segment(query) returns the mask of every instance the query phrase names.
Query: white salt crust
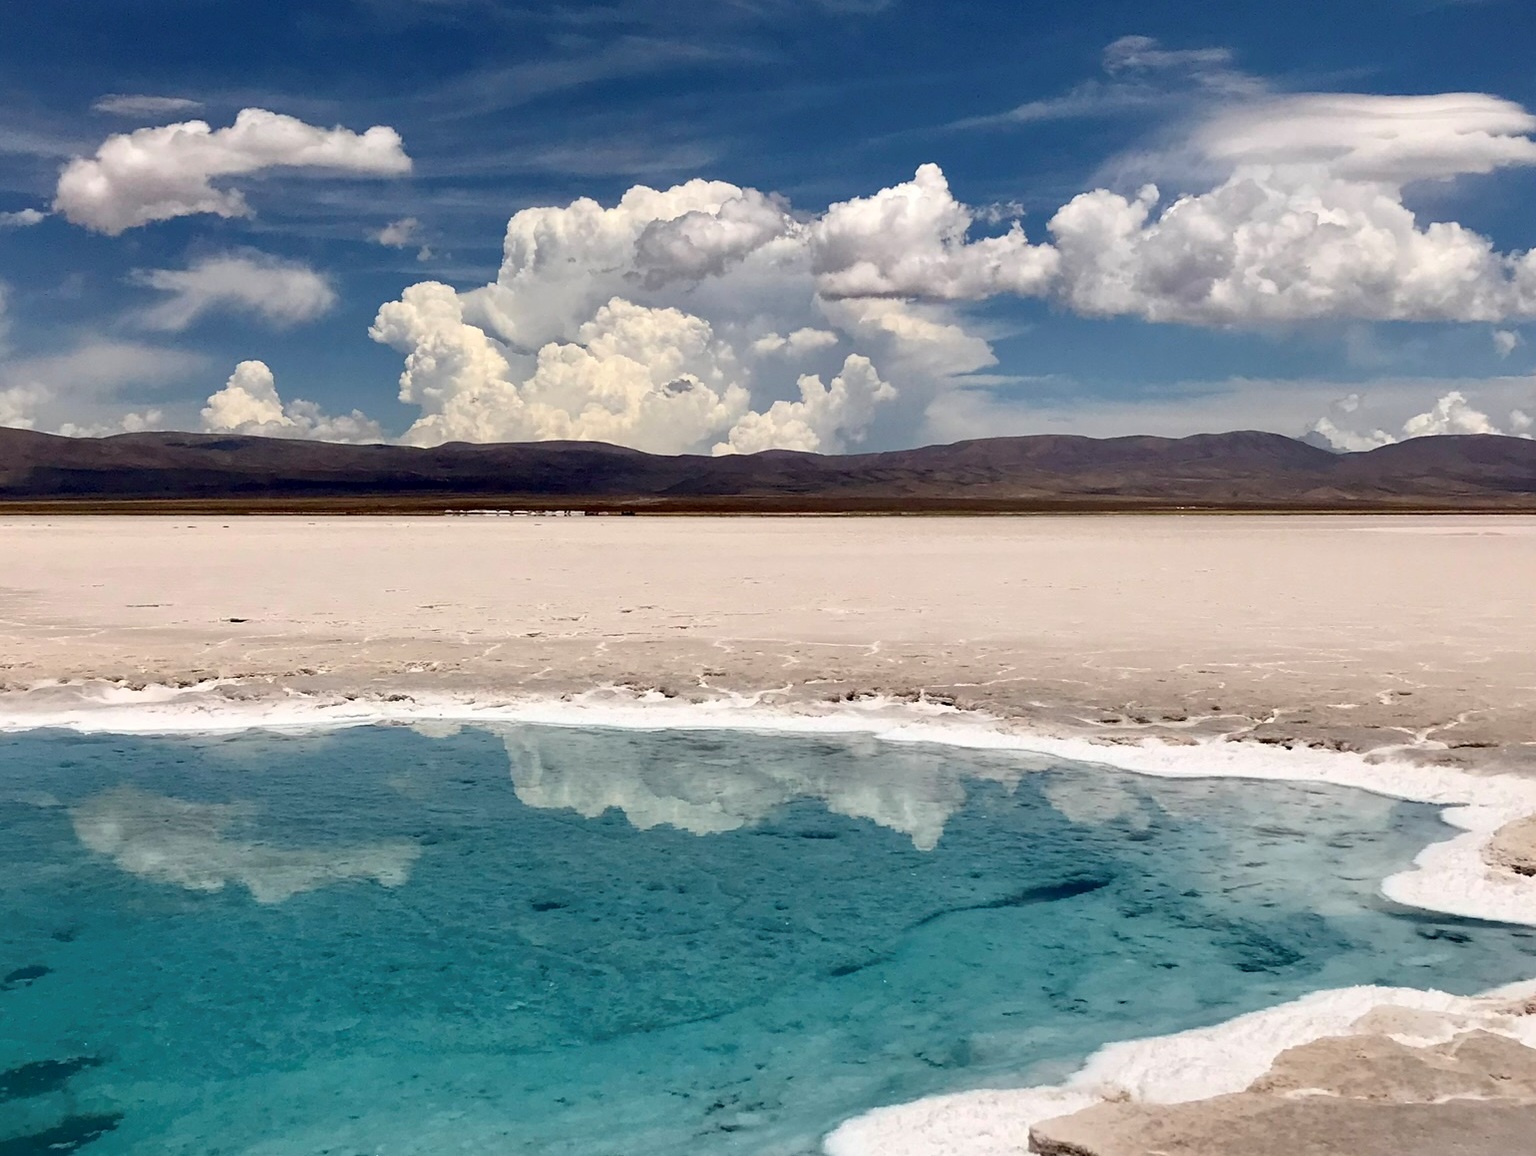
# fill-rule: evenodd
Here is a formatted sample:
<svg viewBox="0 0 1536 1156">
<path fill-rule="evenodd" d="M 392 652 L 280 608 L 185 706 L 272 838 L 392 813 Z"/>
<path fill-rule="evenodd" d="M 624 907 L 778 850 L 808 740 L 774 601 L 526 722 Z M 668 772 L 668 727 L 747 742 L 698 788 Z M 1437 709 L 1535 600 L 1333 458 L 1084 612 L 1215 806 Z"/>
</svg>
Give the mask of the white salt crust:
<svg viewBox="0 0 1536 1156">
<path fill-rule="evenodd" d="M 565 699 L 508 700 L 442 696 L 327 698 L 233 683 L 206 683 L 195 686 L 128 689 L 108 684 L 44 684 L 25 692 L 0 695 L 0 732 L 50 728 L 124 734 L 200 734 L 256 729 L 313 730 L 376 724 L 412 725 L 424 729 L 516 723 L 644 729 L 738 729 L 807 734 L 861 733 L 885 740 L 1038 754 L 1169 778 L 1235 778 L 1332 784 L 1444 807 L 1443 818 L 1464 833 L 1421 851 L 1411 868 L 1383 881 L 1383 895 L 1408 907 L 1536 927 L 1536 880 L 1493 870 L 1481 854 L 1495 830 L 1536 811 L 1536 780 L 1419 765 L 1377 754 L 1282 748 L 1217 739 L 1180 746 L 1155 740 L 1115 745 L 1029 733 L 990 717 L 932 704 L 871 699 L 814 709 L 765 706 L 754 696 L 695 703 L 608 688 Z M 1109 1097 L 1172 1104 L 1243 1090 L 1289 1047 L 1350 1031 L 1362 1018 L 1387 1007 L 1432 1014 L 1414 1029 L 1437 1039 L 1475 1025 L 1536 1044 L 1536 1017 L 1512 1018 L 1500 1009 L 1512 1000 L 1536 997 L 1536 981 L 1469 998 L 1412 989 L 1361 987 L 1322 992 L 1207 1029 L 1105 1046 L 1064 1084 L 1051 1087 L 959 1093 L 871 1111 L 839 1127 L 825 1142 L 827 1156 L 1001 1156 L 1021 1152 L 1030 1123 L 1082 1110 Z"/>
<path fill-rule="evenodd" d="M 1536 980 L 1501 988 L 1477 997 L 1458 997 L 1434 991 L 1366 986 L 1319 992 L 1280 1006 L 1238 1017 L 1218 1026 L 1161 1037 L 1117 1043 L 1102 1048 L 1063 1085 L 1012 1090 L 982 1091 L 935 1097 L 871 1111 L 842 1125 L 823 1142 L 828 1156 L 1019 1156 L 1032 1124 L 1083 1110 L 1110 1099 L 1159 1104 L 1183 1103 L 1242 1091 L 1269 1069 L 1281 1052 L 1295 1046 L 1369 1026 L 1413 1047 L 1442 1042 L 1458 1032 L 1477 1028 L 1506 1035 L 1536 1048 L 1536 1017 L 1509 1015 L 1509 1004 L 1536 997 Z"/>
</svg>

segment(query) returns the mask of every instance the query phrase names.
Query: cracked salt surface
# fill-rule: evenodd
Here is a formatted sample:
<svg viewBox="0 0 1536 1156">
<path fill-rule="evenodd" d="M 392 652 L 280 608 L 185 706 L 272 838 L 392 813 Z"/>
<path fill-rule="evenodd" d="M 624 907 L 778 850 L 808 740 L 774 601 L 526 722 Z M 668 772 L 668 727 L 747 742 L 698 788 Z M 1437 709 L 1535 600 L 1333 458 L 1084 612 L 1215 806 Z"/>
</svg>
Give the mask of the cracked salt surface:
<svg viewBox="0 0 1536 1156">
<path fill-rule="evenodd" d="M 874 736 L 554 727 L 503 722 L 284 734 L 256 732 L 170 737 L 24 732 L 0 737 L 0 974 L 25 977 L 0 988 L 0 1144 L 25 1137 L 99 1153 L 278 1156 L 320 1153 L 806 1154 L 820 1151 L 826 1133 L 869 1109 L 935 1095 L 1058 1082 L 1109 1041 L 1196 1028 L 1319 991 L 1367 983 L 1474 992 L 1536 974 L 1536 932 L 1401 908 L 1379 897 L 1380 882 L 1452 832 L 1431 807 L 1329 785 L 1154 779 L 1042 756 L 881 741 Z"/>
</svg>

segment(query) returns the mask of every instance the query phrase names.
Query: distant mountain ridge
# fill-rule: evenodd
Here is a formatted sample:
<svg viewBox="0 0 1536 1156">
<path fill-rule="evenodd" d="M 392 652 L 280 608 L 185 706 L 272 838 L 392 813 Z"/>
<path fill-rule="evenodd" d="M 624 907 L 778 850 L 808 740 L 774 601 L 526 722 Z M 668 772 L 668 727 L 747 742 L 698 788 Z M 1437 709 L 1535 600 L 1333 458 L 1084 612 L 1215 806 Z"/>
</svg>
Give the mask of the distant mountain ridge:
<svg viewBox="0 0 1536 1156">
<path fill-rule="evenodd" d="M 1067 435 L 991 438 L 887 452 L 830 456 L 779 450 L 735 457 L 663 456 L 600 443 L 449 444 L 431 448 L 386 445 L 360 446 L 269 438 L 181 433 L 137 433 L 89 440 L 0 428 L 0 510 L 40 504 L 63 508 L 118 504 L 212 504 L 224 508 L 432 509 L 487 505 L 651 510 L 862 511 L 1116 509 L 1472 509 L 1536 511 L 1536 440 L 1486 435 L 1428 436 L 1357 454 L 1335 454 L 1282 435 L 1251 431 L 1172 438 L 1136 436 L 1101 439 Z"/>
</svg>

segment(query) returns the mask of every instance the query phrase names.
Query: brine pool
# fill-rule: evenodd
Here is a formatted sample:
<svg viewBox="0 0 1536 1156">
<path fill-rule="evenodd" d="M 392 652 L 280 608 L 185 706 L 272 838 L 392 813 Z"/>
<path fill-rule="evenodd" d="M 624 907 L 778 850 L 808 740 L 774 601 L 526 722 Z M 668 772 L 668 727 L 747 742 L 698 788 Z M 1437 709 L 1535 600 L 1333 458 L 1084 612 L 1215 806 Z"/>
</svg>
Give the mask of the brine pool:
<svg viewBox="0 0 1536 1156">
<path fill-rule="evenodd" d="M 91 1156 L 432 1156 L 517 1153 L 598 1156 L 814 1154 L 835 1125 L 872 1107 L 955 1090 L 1057 1082 L 1102 1043 L 1206 1025 L 1324 988 L 1376 983 L 1471 993 L 1536 974 L 1536 932 L 1401 909 L 1378 896 L 1380 882 L 1451 831 L 1433 809 L 1338 787 L 1229 780 L 1164 780 L 1035 757 L 842 737 L 720 731 L 514 726 L 375 726 L 327 732 L 152 738 L 36 731 L 0 736 L 0 1156 L 86 1151 Z"/>
</svg>

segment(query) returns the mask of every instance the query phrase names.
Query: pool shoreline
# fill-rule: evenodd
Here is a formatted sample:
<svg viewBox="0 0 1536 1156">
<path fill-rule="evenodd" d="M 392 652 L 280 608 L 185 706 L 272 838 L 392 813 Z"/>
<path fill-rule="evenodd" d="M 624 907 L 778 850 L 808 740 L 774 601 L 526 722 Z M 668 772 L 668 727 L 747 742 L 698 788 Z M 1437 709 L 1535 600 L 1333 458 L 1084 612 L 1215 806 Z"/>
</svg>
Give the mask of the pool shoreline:
<svg viewBox="0 0 1536 1156">
<path fill-rule="evenodd" d="M 17 563 L 0 594 L 0 726 L 190 733 L 256 727 L 311 729 L 381 722 L 428 727 L 518 722 L 858 731 L 906 740 L 1029 750 L 1146 773 L 1329 782 L 1441 805 L 1462 834 L 1424 849 L 1414 867 L 1383 884 L 1390 898 L 1429 909 L 1536 925 L 1536 877 L 1522 874 L 1526 817 L 1536 812 L 1536 617 L 1529 614 L 1529 575 L 1536 572 L 1536 518 L 1150 518 L 914 520 L 578 520 L 501 526 L 379 519 L 0 519 L 0 544 Z M 981 1156 L 1021 1149 L 1019 1093 L 978 1093 L 983 1099 L 918 1105 L 863 1150 L 834 1139 L 834 1156 Z M 1473 1023 L 1487 1009 L 1437 1011 Z"/>
</svg>

